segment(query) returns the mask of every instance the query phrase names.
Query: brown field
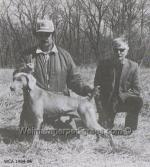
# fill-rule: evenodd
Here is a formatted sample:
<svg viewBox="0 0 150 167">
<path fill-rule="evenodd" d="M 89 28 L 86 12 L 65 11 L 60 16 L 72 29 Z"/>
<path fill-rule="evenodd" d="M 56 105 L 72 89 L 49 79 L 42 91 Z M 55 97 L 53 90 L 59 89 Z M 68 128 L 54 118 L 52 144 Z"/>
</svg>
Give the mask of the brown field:
<svg viewBox="0 0 150 167">
<path fill-rule="evenodd" d="M 86 135 L 81 135 L 80 139 L 75 137 L 67 139 L 58 139 L 52 138 L 52 136 L 50 140 L 41 139 L 36 147 L 30 149 L 30 142 L 24 141 L 18 141 L 18 135 L 16 130 L 15 130 L 18 126 L 19 120 L 22 104 L 22 98 L 21 94 L 12 94 L 9 89 L 10 84 L 12 79 L 12 70 L 1 69 L 0 72 L 0 167 L 18 166 L 35 167 L 123 167 L 121 166 L 130 167 L 150 167 L 150 99 L 150 69 L 141 69 L 141 82 L 143 91 L 142 93 L 144 100 L 144 105 L 141 113 L 140 113 L 138 130 L 130 135 L 128 136 L 119 135 L 114 137 L 114 141 L 117 148 L 117 152 L 112 153 L 110 147 L 104 138 L 100 138 L 99 142 L 95 141 L 96 137 L 90 134 Z M 93 65 L 86 67 L 79 67 L 85 81 L 92 85 L 95 72 L 95 67 Z M 123 127 L 125 114 L 124 113 L 120 114 L 120 112 L 116 117 L 115 122 L 115 126 L 118 130 Z"/>
</svg>

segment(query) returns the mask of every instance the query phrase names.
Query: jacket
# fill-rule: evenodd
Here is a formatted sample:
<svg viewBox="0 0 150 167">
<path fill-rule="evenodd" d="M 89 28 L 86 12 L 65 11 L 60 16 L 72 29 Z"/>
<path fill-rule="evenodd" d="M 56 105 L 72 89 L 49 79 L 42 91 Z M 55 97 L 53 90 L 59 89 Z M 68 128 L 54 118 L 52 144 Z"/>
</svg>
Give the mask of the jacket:
<svg viewBox="0 0 150 167">
<path fill-rule="evenodd" d="M 114 64 L 113 66 L 113 61 L 109 59 L 110 60 L 104 60 L 100 61 L 96 70 L 95 78 L 94 80 L 94 84 L 95 86 L 99 85 L 100 87 L 101 92 L 100 95 L 100 99 L 103 107 L 108 107 L 112 103 L 115 85 L 115 78 L 116 72 Z M 120 78 L 118 92 L 118 96 L 122 101 L 123 102 L 130 96 L 140 96 L 140 90 L 141 90 L 140 86 L 138 68 L 138 64 L 128 59 L 125 59 L 122 69 L 121 75 Z"/>
<path fill-rule="evenodd" d="M 15 71 L 19 72 L 23 71 L 26 72 L 30 65 L 30 67 L 32 66 L 33 71 L 32 71 L 35 78 L 36 78 L 37 84 L 40 87 L 48 91 L 57 92 L 64 93 L 62 94 L 69 95 L 69 89 L 82 96 L 86 96 L 87 94 L 91 92 L 91 88 L 83 82 L 78 72 L 75 64 L 70 54 L 65 50 L 59 47 L 56 48 L 55 44 L 53 48 L 49 53 L 45 53 L 41 51 L 38 47 L 33 48 L 24 52 L 19 59 L 19 64 L 16 68 L 18 69 Z"/>
</svg>

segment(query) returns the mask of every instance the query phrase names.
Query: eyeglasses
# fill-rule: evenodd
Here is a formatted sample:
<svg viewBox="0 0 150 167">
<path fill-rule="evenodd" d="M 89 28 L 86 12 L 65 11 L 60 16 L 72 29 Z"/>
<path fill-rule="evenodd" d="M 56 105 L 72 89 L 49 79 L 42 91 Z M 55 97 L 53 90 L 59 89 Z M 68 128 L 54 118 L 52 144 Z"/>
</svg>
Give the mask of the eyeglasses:
<svg viewBox="0 0 150 167">
<path fill-rule="evenodd" d="M 37 36 L 40 37 L 48 37 L 52 35 L 52 33 L 46 32 L 37 32 Z"/>
<path fill-rule="evenodd" d="M 119 52 L 117 51 L 123 52 L 126 50 L 123 48 L 114 48 L 114 50 L 113 48 L 114 52 Z"/>
</svg>

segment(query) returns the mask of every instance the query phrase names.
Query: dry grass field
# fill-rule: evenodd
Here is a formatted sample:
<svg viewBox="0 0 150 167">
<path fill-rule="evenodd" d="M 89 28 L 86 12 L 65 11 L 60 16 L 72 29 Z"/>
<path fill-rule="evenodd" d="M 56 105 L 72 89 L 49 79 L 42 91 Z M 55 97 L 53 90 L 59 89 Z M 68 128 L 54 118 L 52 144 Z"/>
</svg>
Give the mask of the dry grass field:
<svg viewBox="0 0 150 167">
<path fill-rule="evenodd" d="M 12 94 L 9 89 L 10 84 L 12 80 L 12 70 L 6 69 L 1 69 L 0 72 L 0 167 L 11 167 L 15 166 L 20 167 L 31 167 L 29 166 L 36 167 L 124 167 L 150 167 L 150 69 L 141 69 L 141 82 L 143 91 L 142 93 L 144 100 L 144 105 L 141 113 L 140 113 L 138 130 L 130 135 L 128 136 L 119 135 L 114 137 L 114 141 L 117 148 L 117 152 L 112 153 L 110 147 L 104 138 L 100 138 L 99 142 L 95 141 L 96 137 L 90 134 L 86 135 L 83 135 L 79 138 L 73 137 L 66 140 L 58 139 L 56 140 L 51 138 L 50 140 L 41 139 L 36 147 L 30 149 L 30 142 L 26 141 L 18 141 L 18 133 L 15 129 L 18 127 L 19 119 L 20 114 L 22 105 L 22 94 Z M 80 67 L 81 74 L 82 74 L 85 81 L 92 85 L 95 72 L 95 67 L 93 65 L 86 67 Z M 120 113 L 116 116 L 115 123 L 115 128 L 119 129 L 123 128 L 125 113 L 120 114 Z"/>
</svg>

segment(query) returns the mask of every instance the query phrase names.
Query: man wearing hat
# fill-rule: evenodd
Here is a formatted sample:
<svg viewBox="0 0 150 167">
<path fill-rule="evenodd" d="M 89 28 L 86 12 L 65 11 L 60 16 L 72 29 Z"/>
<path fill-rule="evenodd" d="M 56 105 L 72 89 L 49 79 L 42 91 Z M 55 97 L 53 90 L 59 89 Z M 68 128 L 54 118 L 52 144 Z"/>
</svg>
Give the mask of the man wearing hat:
<svg viewBox="0 0 150 167">
<path fill-rule="evenodd" d="M 140 111 L 143 104 L 142 97 L 141 99 L 140 92 L 140 87 L 138 69 L 138 64 L 126 58 L 129 49 L 127 41 L 122 37 L 118 38 L 114 39 L 112 44 L 113 48 L 113 54 L 111 58 L 103 60 L 100 61 L 96 71 L 94 82 L 95 86 L 99 85 L 100 87 L 100 96 L 95 99 L 98 111 L 99 111 L 99 121 L 104 127 L 109 129 L 113 128 L 114 124 L 114 119 L 117 112 L 126 112 L 127 114 L 125 120 L 125 127 L 130 127 L 132 131 L 137 129 L 138 121 L 138 115 Z"/>
<path fill-rule="evenodd" d="M 56 46 L 53 39 L 54 37 L 54 30 L 55 32 L 54 25 L 52 21 L 53 20 L 38 20 L 36 29 L 36 33 L 35 35 L 38 41 L 38 46 L 34 48 L 30 51 L 25 52 L 21 55 L 19 67 L 18 66 L 16 72 L 24 71 L 26 72 L 30 72 L 32 71 L 35 78 L 36 78 L 37 84 L 39 87 L 47 91 L 55 92 L 69 96 L 69 89 L 73 90 L 76 93 L 82 96 L 87 96 L 90 92 L 91 94 L 92 89 L 82 81 L 80 76 L 77 71 L 76 66 L 70 54 L 65 50 L 61 48 Z M 21 117 L 23 117 L 22 114 Z M 25 103 L 24 106 L 26 105 Z"/>
</svg>

